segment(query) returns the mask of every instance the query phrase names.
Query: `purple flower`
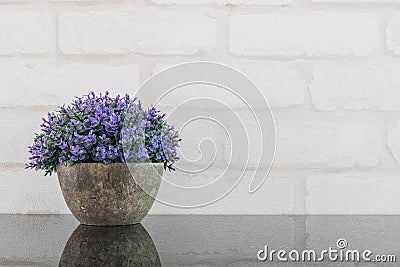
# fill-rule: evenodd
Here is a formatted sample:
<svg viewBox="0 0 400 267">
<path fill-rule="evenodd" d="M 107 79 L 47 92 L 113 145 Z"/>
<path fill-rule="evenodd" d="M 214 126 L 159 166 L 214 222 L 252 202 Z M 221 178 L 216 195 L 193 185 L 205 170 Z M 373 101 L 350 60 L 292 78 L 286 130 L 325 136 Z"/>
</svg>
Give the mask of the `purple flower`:
<svg viewBox="0 0 400 267">
<path fill-rule="evenodd" d="M 172 165 L 177 159 L 177 148 L 180 140 L 176 131 L 165 120 L 165 114 L 161 115 L 154 106 L 147 110 L 143 109 L 140 102 L 137 98 L 131 99 L 127 94 L 123 97 L 118 95 L 114 98 L 110 97 L 108 93 L 96 95 L 93 91 L 82 97 L 75 97 L 71 105 L 59 107 L 56 112 L 47 114 L 47 118 L 42 118 L 41 132 L 34 137 L 33 145 L 29 147 L 29 162 L 25 167 L 37 170 L 44 169 L 47 174 L 52 174 L 56 169 L 57 164 L 70 165 L 80 162 L 102 162 L 107 164 L 114 162 L 162 162 L 166 168 L 173 169 Z"/>
</svg>

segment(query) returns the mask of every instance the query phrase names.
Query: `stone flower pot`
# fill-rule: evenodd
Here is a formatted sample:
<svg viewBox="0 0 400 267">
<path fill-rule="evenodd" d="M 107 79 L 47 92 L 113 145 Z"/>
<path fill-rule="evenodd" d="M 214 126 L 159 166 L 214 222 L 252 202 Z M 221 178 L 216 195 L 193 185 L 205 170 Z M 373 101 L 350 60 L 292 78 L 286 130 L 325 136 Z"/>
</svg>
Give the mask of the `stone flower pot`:
<svg viewBox="0 0 400 267">
<path fill-rule="evenodd" d="M 113 163 L 109 164 L 97 163 L 78 163 L 69 167 L 58 165 L 57 172 L 60 186 L 65 200 L 73 215 L 77 218 L 80 223 L 87 225 L 106 226 L 127 225 L 140 223 L 152 206 L 158 191 L 164 169 L 163 163 Z M 146 192 L 142 189 L 146 188 Z M 150 191 L 150 195 L 146 193 Z"/>
</svg>

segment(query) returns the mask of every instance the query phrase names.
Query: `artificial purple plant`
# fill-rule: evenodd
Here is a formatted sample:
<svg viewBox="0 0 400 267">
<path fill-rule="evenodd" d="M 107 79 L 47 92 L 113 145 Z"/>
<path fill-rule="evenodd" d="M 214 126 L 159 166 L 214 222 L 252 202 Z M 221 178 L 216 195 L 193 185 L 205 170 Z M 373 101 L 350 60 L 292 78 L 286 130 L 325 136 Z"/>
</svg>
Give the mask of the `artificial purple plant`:
<svg viewBox="0 0 400 267">
<path fill-rule="evenodd" d="M 29 147 L 30 161 L 25 167 L 37 170 L 41 169 L 45 170 L 45 175 L 54 173 L 58 164 L 70 166 L 75 163 L 94 162 L 110 163 L 143 162 L 164 163 L 164 167 L 174 171 L 173 163 L 178 159 L 177 154 L 180 139 L 176 130 L 165 121 L 165 114 L 161 115 L 154 106 L 147 110 L 142 108 L 141 103 L 137 98 L 131 99 L 129 95 L 110 97 L 108 92 L 97 96 L 93 91 L 82 97 L 75 97 L 71 105 L 59 107 L 56 112 L 48 113 L 47 118 L 43 118 L 40 133 L 35 134 L 33 145 Z"/>
</svg>

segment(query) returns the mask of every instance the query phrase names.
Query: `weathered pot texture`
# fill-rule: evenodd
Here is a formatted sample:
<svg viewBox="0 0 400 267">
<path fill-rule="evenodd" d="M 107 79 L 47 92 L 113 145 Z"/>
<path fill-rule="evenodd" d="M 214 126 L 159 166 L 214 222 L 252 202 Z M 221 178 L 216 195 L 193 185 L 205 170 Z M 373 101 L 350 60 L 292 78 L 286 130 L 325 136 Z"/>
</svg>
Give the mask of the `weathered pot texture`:
<svg viewBox="0 0 400 267">
<path fill-rule="evenodd" d="M 60 186 L 65 200 L 73 215 L 77 218 L 80 223 L 87 225 L 106 226 L 127 225 L 139 223 L 147 214 L 153 204 L 159 188 L 164 168 L 163 163 L 113 163 L 109 164 L 97 163 L 80 163 L 70 166 L 57 166 L 57 172 Z M 146 188 L 146 192 L 142 189 Z"/>
</svg>

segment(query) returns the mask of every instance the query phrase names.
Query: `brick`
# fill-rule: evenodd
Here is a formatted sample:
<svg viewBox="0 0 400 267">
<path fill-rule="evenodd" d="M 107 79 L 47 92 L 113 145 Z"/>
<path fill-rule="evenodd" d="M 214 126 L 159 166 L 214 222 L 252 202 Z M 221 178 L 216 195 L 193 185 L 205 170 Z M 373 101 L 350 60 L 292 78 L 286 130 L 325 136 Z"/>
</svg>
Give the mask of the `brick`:
<svg viewBox="0 0 400 267">
<path fill-rule="evenodd" d="M 101 64 L 74 63 L 62 65 L 47 63 L 9 63 L 4 62 L 0 64 L 0 82 L 3 88 L 0 92 L 0 106 L 29 106 L 52 105 L 60 105 L 70 102 L 74 96 L 80 96 L 87 93 L 92 90 L 98 92 L 104 92 L 108 90 L 113 94 L 121 93 L 122 94 L 128 93 L 133 94 L 137 89 L 139 82 L 139 69 L 137 65 L 133 64 L 118 66 L 109 66 Z M 8 97 L 12 91 L 13 97 Z"/>
<path fill-rule="evenodd" d="M 183 105 L 178 107 L 178 110 L 182 110 L 183 108 L 192 109 L 212 109 L 227 110 L 230 108 L 239 108 L 244 106 L 244 103 L 236 96 L 230 92 L 218 86 L 209 84 L 192 84 L 177 88 L 169 93 L 162 96 L 157 103 L 157 106 L 164 109 L 169 108 L 175 107 L 178 105 Z M 154 100 L 158 98 L 157 96 L 153 96 Z M 166 90 L 170 88 L 166 88 L 165 92 Z M 147 92 L 143 92 L 144 94 Z"/>
<path fill-rule="evenodd" d="M 276 156 L 274 166 L 279 167 L 304 168 L 326 168 L 331 169 L 340 168 L 363 167 L 371 167 L 377 164 L 380 152 L 380 139 L 378 130 L 375 126 L 356 123 L 351 124 L 347 123 L 327 124 L 311 123 L 307 124 L 295 123 L 279 123 L 276 129 Z"/>
<path fill-rule="evenodd" d="M 173 121 L 175 126 L 179 131 L 181 140 L 179 152 L 180 154 L 180 159 L 176 166 L 185 169 L 190 170 L 207 168 L 212 161 L 212 167 L 220 167 L 224 165 L 223 160 L 223 153 L 221 153 L 223 148 L 224 138 L 229 138 L 222 128 L 217 124 L 211 120 L 203 119 L 195 120 L 189 123 L 182 129 L 182 123 L 187 122 L 182 120 L 179 114 L 181 112 L 188 112 L 179 109 L 172 113 L 168 112 L 168 120 Z M 196 118 L 196 110 L 192 114 L 191 118 Z M 177 183 L 182 182 L 180 179 Z"/>
<path fill-rule="evenodd" d="M 89 2 L 100 2 L 103 0 L 47 0 L 46 2 L 54 3 L 61 2 Z M 0 3 L 13 3 L 30 2 L 44 2 L 41 0 L 0 0 Z"/>
<path fill-rule="evenodd" d="M 157 9 L 138 9 L 133 13 L 112 11 L 108 12 L 69 12 L 62 14 L 59 18 L 59 47 L 63 53 L 70 54 L 113 54 L 136 53 L 151 55 L 168 55 L 172 54 L 187 55 L 194 54 L 201 50 L 210 50 L 215 47 L 216 39 L 216 21 L 208 16 L 204 15 L 179 12 L 165 11 L 161 11 Z"/>
<path fill-rule="evenodd" d="M 239 64 L 232 64 L 231 66 L 248 76 L 258 87 L 269 103 L 273 107 L 287 107 L 295 105 L 301 105 L 304 101 L 304 94 L 307 89 L 307 81 L 301 74 L 294 63 L 281 63 L 265 61 L 254 61 L 254 62 Z M 180 87 L 164 96 L 159 103 L 159 107 L 174 107 L 186 100 L 195 98 L 206 97 L 213 98 L 225 104 L 230 108 L 247 108 L 247 105 L 238 97 L 232 93 L 220 87 L 211 85 L 198 84 L 189 86 Z M 246 100 L 252 108 L 269 108 L 265 105 L 251 104 L 259 101 L 248 97 Z M 193 108 L 204 108 L 204 102 L 193 102 L 189 106 Z M 160 71 L 170 66 L 169 65 L 162 64 L 156 67 L 153 73 L 155 74 Z M 227 109 L 219 104 L 211 105 L 206 108 Z M 254 98 L 258 96 L 254 93 Z"/>
<path fill-rule="evenodd" d="M 94 2 L 98 2 L 98 0 L 47 0 L 46 2 L 54 3 L 61 2 Z M 13 3 L 30 2 L 44 2 L 41 0 L 0 0 L 0 3 Z"/>
<path fill-rule="evenodd" d="M 304 94 L 307 88 L 307 82 L 293 63 L 257 62 L 253 62 L 240 65 L 238 69 L 242 70 L 249 78 L 253 80 L 265 96 L 267 100 L 272 107 L 287 107 L 295 105 L 301 105 L 304 101 Z"/>
<path fill-rule="evenodd" d="M 64 201 L 58 182 L 57 176 L 45 177 L 44 173 L 27 170 L 21 168 L 17 169 L 10 168 L 12 169 L 2 169 L 0 176 L 0 185 L 2 189 L 2 194 L 0 194 L 0 211 L 3 213 L 11 213 L 34 214 L 48 213 L 65 214 L 70 213 Z"/>
<path fill-rule="evenodd" d="M 50 51 L 52 47 L 53 41 L 52 31 L 53 17 L 46 12 L 26 11 L 10 8 L 5 8 L 0 11 L 0 54 L 6 55 L 21 54 L 44 54 Z"/>
<path fill-rule="evenodd" d="M 155 203 L 151 210 L 151 214 L 261 214 L 289 214 L 293 212 L 295 205 L 295 189 L 298 185 L 298 177 L 283 177 L 276 175 L 270 175 L 259 190 L 253 194 L 249 194 L 248 189 L 250 180 L 248 174 L 244 179 L 227 195 L 219 201 L 207 206 L 191 209 L 181 209 L 166 205 L 160 202 Z M 179 171 L 172 173 L 165 173 L 164 178 L 169 181 L 177 180 L 200 179 L 207 177 L 210 181 L 219 177 L 225 171 L 221 168 L 220 172 L 214 172 L 206 171 L 191 177 Z M 241 176 L 241 170 L 238 170 L 236 178 Z M 264 203 L 270 203 L 267 205 Z"/>
<path fill-rule="evenodd" d="M 375 16 L 368 14 L 358 14 L 342 12 L 338 13 L 334 12 L 325 12 L 323 13 L 306 13 L 299 15 L 290 14 L 280 15 L 238 15 L 232 16 L 230 26 L 230 51 L 236 55 L 245 56 L 300 56 L 304 55 L 311 56 L 364 56 L 372 54 L 378 42 L 379 32 L 378 22 Z"/>
<path fill-rule="evenodd" d="M 29 156 L 28 150 L 28 146 L 32 145 L 32 141 L 34 137 L 34 133 L 38 131 L 41 123 L 40 118 L 42 117 L 38 117 L 38 118 L 30 120 L 29 119 L 11 120 L 0 120 L 1 124 L 3 125 L 0 129 L 0 133 L 2 138 L 0 140 L 0 149 L 2 152 L 0 156 L 0 162 L 5 163 L 27 163 Z"/>
<path fill-rule="evenodd" d="M 363 173 L 357 174 L 331 174 L 311 175 L 307 181 L 306 189 L 308 193 L 306 200 L 306 212 L 309 214 L 398 214 L 400 211 L 400 205 L 398 201 L 398 193 L 400 189 L 400 181 L 396 175 L 385 175 L 381 174 L 375 175 L 367 175 Z"/>
<path fill-rule="evenodd" d="M 400 122 L 398 122 L 395 126 L 395 127 L 389 129 L 388 136 L 388 145 L 398 165 L 400 166 Z"/>
<path fill-rule="evenodd" d="M 0 122 L 2 126 L 0 129 L 0 133 L 2 137 L 0 140 L 0 149 L 2 152 L 0 155 L 0 163 L 16 164 L 24 164 L 28 162 L 29 153 L 28 152 L 28 146 L 32 145 L 32 142 L 34 137 L 34 133 L 39 131 L 41 122 L 41 118 L 46 116 L 47 112 L 36 108 L 0 108 Z M 18 139 L 18 143 L 14 141 Z M 13 146 L 9 146 L 12 142 Z"/>
<path fill-rule="evenodd" d="M 287 5 L 292 3 L 292 0 L 150 0 L 153 2 L 157 4 L 188 4 L 192 5 L 205 4 L 212 4 L 233 5 L 242 5 L 240 4 L 247 5 Z"/>
<path fill-rule="evenodd" d="M 399 3 L 400 1 L 400 0 L 311 0 L 311 2 L 331 3 L 368 3 Z"/>
<path fill-rule="evenodd" d="M 368 109 L 386 111 L 400 111 L 400 93 L 397 86 L 400 82 L 400 68 L 399 64 L 387 63 L 373 63 L 339 64 L 324 63 L 313 66 L 313 79 L 310 88 L 312 104 L 316 110 L 334 110 L 339 108 L 343 109 L 356 110 Z"/>
<path fill-rule="evenodd" d="M 3 151 L 0 155 L 0 163 L 23 164 L 27 163 L 29 157 L 28 148 L 32 143 L 35 132 L 39 132 L 42 121 L 41 118 L 46 117 L 47 112 L 46 108 L 28 108 L 25 107 L 21 108 L 0 108 L 0 122 L 2 126 L 0 129 L 0 133 L 2 137 L 0 140 L 0 151 Z M 18 139 L 18 142 L 14 141 Z M 14 144 L 11 147 L 10 144 Z"/>
<path fill-rule="evenodd" d="M 264 147 L 274 147 L 273 141 L 267 138 L 269 133 L 268 130 L 264 129 L 263 136 L 254 118 L 249 116 L 251 112 L 247 112 L 247 115 L 239 114 L 242 121 L 242 124 L 232 122 L 232 114 L 227 114 L 227 117 L 224 122 L 227 125 L 231 135 L 234 130 L 236 135 L 239 131 L 235 129 L 245 129 L 247 136 L 247 141 L 243 135 L 244 140 L 240 143 L 235 143 L 234 140 L 232 144 L 229 139 L 224 139 L 225 143 L 225 147 L 224 151 L 225 155 L 225 163 L 241 168 L 245 168 L 244 167 L 247 161 L 247 168 L 263 168 L 265 169 L 269 168 L 272 162 L 264 162 L 260 161 L 261 151 L 260 143 L 262 143 Z M 230 158 L 230 152 L 232 151 L 237 154 L 234 158 Z"/>
<path fill-rule="evenodd" d="M 390 19 L 390 20 L 386 28 L 386 41 L 388 48 L 396 54 L 400 54 L 400 16 L 398 15 Z"/>
</svg>

